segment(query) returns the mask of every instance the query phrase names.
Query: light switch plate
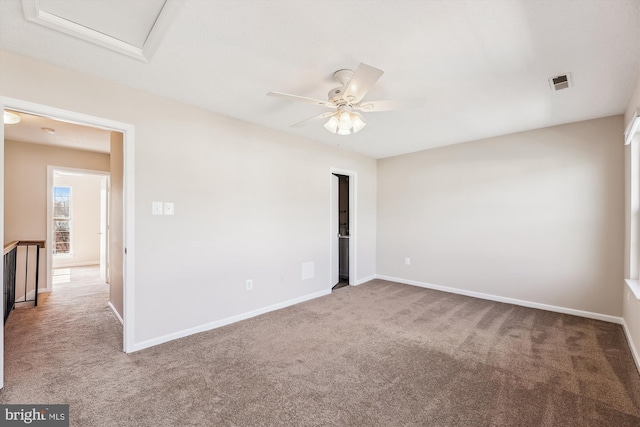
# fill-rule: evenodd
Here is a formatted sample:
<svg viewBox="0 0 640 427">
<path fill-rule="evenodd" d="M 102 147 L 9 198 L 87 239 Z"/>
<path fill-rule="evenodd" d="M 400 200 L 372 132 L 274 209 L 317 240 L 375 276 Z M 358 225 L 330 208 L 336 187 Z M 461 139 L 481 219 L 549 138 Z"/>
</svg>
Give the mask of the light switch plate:
<svg viewBox="0 0 640 427">
<path fill-rule="evenodd" d="M 163 215 L 163 203 L 161 202 L 154 202 L 156 201 L 152 202 L 152 215 Z"/>
<path fill-rule="evenodd" d="M 172 202 L 165 202 L 164 205 L 164 215 L 174 215 L 174 203 Z"/>
</svg>

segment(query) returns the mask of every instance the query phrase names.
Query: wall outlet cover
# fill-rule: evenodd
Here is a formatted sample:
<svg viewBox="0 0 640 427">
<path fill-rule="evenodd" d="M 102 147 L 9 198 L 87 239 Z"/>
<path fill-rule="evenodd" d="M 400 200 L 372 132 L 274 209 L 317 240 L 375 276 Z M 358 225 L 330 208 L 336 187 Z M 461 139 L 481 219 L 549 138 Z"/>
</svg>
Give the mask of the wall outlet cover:
<svg viewBox="0 0 640 427">
<path fill-rule="evenodd" d="M 163 215 L 163 203 L 161 202 L 154 202 L 156 201 L 152 202 L 152 215 Z"/>
<path fill-rule="evenodd" d="M 303 262 L 301 268 L 301 280 L 305 280 L 310 279 L 314 277 L 314 262 Z"/>
</svg>

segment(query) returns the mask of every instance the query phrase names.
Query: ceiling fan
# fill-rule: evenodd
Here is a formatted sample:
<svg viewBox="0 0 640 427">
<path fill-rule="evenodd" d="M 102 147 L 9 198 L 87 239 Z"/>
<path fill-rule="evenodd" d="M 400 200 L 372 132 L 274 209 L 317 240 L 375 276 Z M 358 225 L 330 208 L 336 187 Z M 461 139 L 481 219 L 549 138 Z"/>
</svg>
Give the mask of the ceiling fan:
<svg viewBox="0 0 640 427">
<path fill-rule="evenodd" d="M 342 69 L 335 72 L 332 77 L 342 86 L 332 89 L 328 94 L 328 101 L 324 101 L 280 92 L 270 92 L 266 95 L 312 104 L 332 110 L 292 125 L 290 127 L 299 127 L 310 123 L 328 118 L 324 126 L 329 132 L 345 135 L 358 132 L 367 125 L 360 112 L 374 112 L 395 110 L 404 107 L 402 102 L 393 100 L 373 101 L 364 101 L 363 99 L 371 88 L 385 72 L 368 64 L 361 63 L 356 70 Z"/>
</svg>

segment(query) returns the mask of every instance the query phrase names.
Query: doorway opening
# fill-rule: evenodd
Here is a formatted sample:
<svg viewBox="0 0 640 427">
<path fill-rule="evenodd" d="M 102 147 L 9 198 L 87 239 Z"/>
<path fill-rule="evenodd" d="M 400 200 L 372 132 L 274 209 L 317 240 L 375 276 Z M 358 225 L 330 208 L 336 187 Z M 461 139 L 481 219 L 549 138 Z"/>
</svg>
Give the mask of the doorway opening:
<svg viewBox="0 0 640 427">
<path fill-rule="evenodd" d="M 109 172 L 54 166 L 47 166 L 47 260 L 47 279 L 48 291 L 53 291 L 56 284 L 66 283 L 70 281 L 71 268 L 98 266 L 100 281 L 109 284 L 108 252 L 109 248 Z"/>
<path fill-rule="evenodd" d="M 330 172 L 330 264 L 330 280 L 329 289 L 333 290 L 357 283 L 357 173 L 353 171 L 335 168 L 331 167 Z"/>
<path fill-rule="evenodd" d="M 338 228 L 338 282 L 332 287 L 332 291 L 349 285 L 349 266 L 350 260 L 349 256 L 350 240 L 349 202 L 349 176 L 335 173 L 333 174 L 338 180 L 338 201 L 337 205 L 338 209 L 334 214 L 337 214 Z"/>
<path fill-rule="evenodd" d="M 134 199 L 134 155 L 135 127 L 129 124 L 12 98 L 0 96 L 0 110 L 8 109 L 15 113 L 55 120 L 62 126 L 66 124 L 83 126 L 89 128 L 107 130 L 110 134 L 110 159 L 117 159 L 111 163 L 112 189 L 117 184 L 118 193 L 110 198 L 110 217 L 112 221 L 117 220 L 118 224 L 117 233 L 112 227 L 109 249 L 112 267 L 118 266 L 117 277 L 119 285 L 117 289 L 111 288 L 110 297 L 117 300 L 120 316 L 119 320 L 123 324 L 122 343 L 124 352 L 136 351 L 134 336 L 134 306 L 133 302 L 134 292 L 134 217 L 133 213 Z M 0 234 L 0 241 L 8 238 L 5 228 L 7 219 L 6 210 L 8 205 L 4 203 L 6 189 L 5 178 L 7 174 L 6 162 L 0 162 Z M 4 328 L 0 328 L 0 390 L 4 385 Z M 0 155 L 6 156 L 6 141 L 19 142 L 17 138 L 7 137 L 5 126 L 0 126 Z M 40 220 L 37 232 L 41 235 L 45 233 L 46 225 Z M 41 264 L 42 269 L 40 277 L 46 277 L 46 267 L 51 263 L 47 262 Z M 46 202 L 43 194 L 37 199 L 42 201 L 43 206 L 41 211 L 45 211 Z M 113 164 L 117 165 L 116 173 L 117 183 L 115 183 Z M 110 282 L 113 284 L 115 274 L 111 274 Z M 44 192 L 46 182 L 40 181 Z M 4 278 L 4 274 L 0 270 L 0 278 Z M 46 287 L 50 286 L 51 281 L 47 280 Z M 60 165 L 68 162 L 60 160 Z M 0 311 L 4 315 L 4 306 Z M 39 132 L 46 132 L 44 128 Z M 50 135 L 56 132 L 48 132 Z"/>
</svg>

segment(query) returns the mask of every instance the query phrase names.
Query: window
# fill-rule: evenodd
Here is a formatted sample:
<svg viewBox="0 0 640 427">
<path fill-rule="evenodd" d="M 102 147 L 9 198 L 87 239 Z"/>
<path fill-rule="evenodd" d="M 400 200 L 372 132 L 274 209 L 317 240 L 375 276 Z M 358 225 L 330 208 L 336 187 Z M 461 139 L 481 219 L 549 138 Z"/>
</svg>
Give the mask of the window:
<svg viewBox="0 0 640 427">
<path fill-rule="evenodd" d="M 629 265 L 626 273 L 627 279 L 626 281 L 638 300 L 640 300 L 640 189 L 640 108 L 634 116 L 625 134 L 625 144 L 629 146 L 629 163 L 628 161 L 629 172 L 627 176 L 627 192 L 628 208 L 627 239 L 628 243 L 627 250 Z"/>
<path fill-rule="evenodd" d="M 630 208 L 631 228 L 630 233 L 631 253 L 630 278 L 634 279 L 638 279 L 638 263 L 633 261 L 638 260 L 639 233 L 640 193 L 639 183 L 640 185 L 640 156 L 638 152 L 639 145 L 637 140 L 632 141 L 630 149 L 631 153 L 630 166 L 631 170 L 630 175 Z"/>
<path fill-rule="evenodd" d="M 53 187 L 53 228 L 54 240 L 53 255 L 71 255 L 71 249 L 71 187 Z"/>
</svg>

